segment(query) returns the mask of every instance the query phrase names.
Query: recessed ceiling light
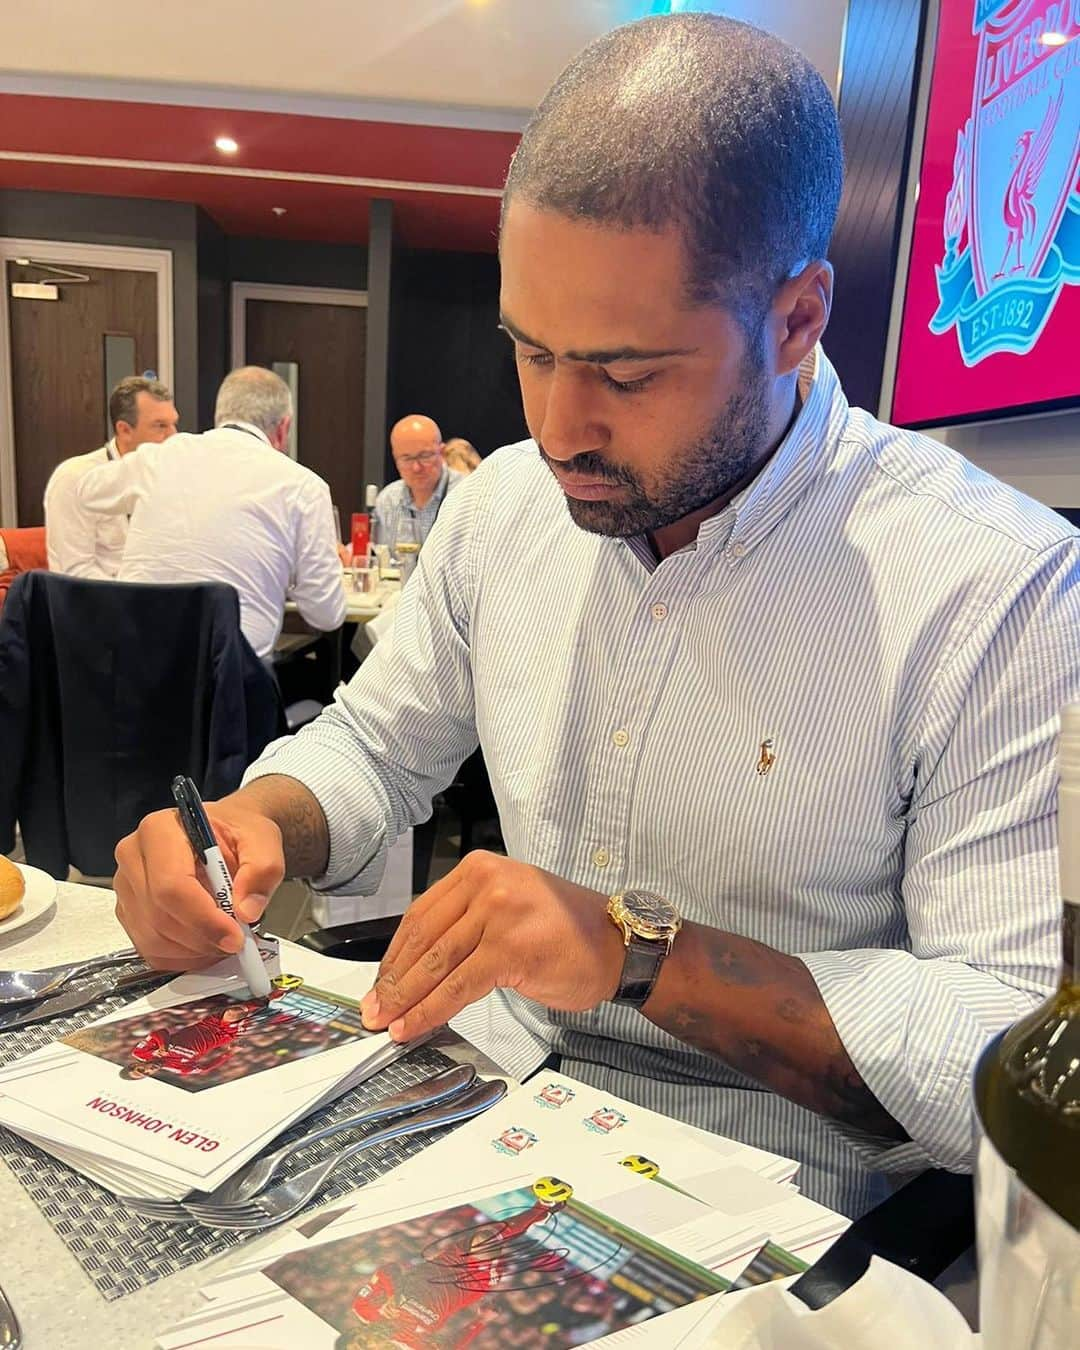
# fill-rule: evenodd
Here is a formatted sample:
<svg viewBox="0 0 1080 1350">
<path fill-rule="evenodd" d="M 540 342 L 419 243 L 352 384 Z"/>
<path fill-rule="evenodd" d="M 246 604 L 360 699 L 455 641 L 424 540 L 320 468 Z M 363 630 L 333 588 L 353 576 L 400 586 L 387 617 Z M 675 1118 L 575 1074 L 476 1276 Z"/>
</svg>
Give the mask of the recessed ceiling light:
<svg viewBox="0 0 1080 1350">
<path fill-rule="evenodd" d="M 287 213 L 287 208 L 280 206 L 274 206 L 271 208 L 273 215 L 280 217 Z"/>
<path fill-rule="evenodd" d="M 237 141 L 231 137 L 227 136 L 218 136 L 215 141 L 215 146 L 220 152 L 228 154 L 235 154 L 239 148 Z"/>
<path fill-rule="evenodd" d="M 1068 39 L 1064 33 L 1053 31 L 1042 34 L 1039 40 L 1043 45 L 1056 47 L 1065 45 Z"/>
</svg>

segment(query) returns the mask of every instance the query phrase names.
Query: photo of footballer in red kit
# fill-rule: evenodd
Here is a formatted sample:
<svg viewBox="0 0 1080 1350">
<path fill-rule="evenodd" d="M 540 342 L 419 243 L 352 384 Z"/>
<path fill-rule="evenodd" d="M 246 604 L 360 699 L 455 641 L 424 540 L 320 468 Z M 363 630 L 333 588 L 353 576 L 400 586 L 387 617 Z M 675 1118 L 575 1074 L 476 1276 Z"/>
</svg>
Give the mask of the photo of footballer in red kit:
<svg viewBox="0 0 1080 1350">
<path fill-rule="evenodd" d="M 125 1080 L 152 1076 L 189 1092 L 199 1092 L 314 1055 L 371 1034 L 362 1027 L 358 1005 L 287 978 L 272 989 L 268 999 L 254 998 L 245 991 L 235 996 L 220 994 L 79 1030 L 63 1038 L 64 1043 L 121 1067 Z"/>
<path fill-rule="evenodd" d="M 731 1287 L 729 1283 L 574 1199 L 572 1187 L 557 1178 L 544 1176 L 532 1185 L 290 1254 L 266 1266 L 262 1273 L 338 1333 L 335 1350 L 398 1346 L 399 1350 L 545 1350 L 577 1346 Z"/>
</svg>

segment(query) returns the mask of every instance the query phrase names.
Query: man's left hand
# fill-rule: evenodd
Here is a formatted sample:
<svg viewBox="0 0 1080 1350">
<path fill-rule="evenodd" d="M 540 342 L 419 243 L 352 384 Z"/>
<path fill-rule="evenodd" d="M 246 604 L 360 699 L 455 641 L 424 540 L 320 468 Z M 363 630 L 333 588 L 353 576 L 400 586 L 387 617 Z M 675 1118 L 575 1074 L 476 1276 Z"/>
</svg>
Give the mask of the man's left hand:
<svg viewBox="0 0 1080 1350">
<path fill-rule="evenodd" d="M 443 1024 L 467 1006 L 497 988 L 509 988 L 554 1010 L 585 1011 L 612 997 L 618 988 L 624 957 L 622 935 L 606 913 L 607 897 L 524 863 L 477 850 L 410 905 L 386 953 L 375 984 L 361 1004 L 365 1025 L 373 1029 L 388 1028 L 393 1039 L 404 1042 Z"/>
</svg>

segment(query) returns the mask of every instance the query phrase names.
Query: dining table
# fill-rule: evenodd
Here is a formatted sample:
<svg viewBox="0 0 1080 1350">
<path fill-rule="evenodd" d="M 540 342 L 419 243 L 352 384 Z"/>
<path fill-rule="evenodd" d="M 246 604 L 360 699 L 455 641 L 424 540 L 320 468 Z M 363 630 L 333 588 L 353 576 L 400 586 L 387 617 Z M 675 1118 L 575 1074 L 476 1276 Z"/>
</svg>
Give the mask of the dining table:
<svg viewBox="0 0 1080 1350">
<path fill-rule="evenodd" d="M 392 610 L 402 589 L 400 581 L 396 576 L 383 577 L 376 582 L 373 590 L 367 592 L 356 589 L 351 568 L 342 570 L 342 582 L 346 603 L 345 624 L 365 624 Z M 295 601 L 287 601 L 284 608 L 286 614 L 298 613 Z"/>
<path fill-rule="evenodd" d="M 14 1310 L 22 1330 L 21 1350 L 66 1350 L 70 1347 L 108 1347 L 112 1350 L 151 1350 L 156 1334 L 200 1305 L 199 1291 L 213 1271 L 236 1259 L 236 1250 L 197 1263 L 113 1301 L 106 1301 L 91 1283 L 76 1260 L 4 1160 L 0 1159 L 0 1287 Z M 115 916 L 116 896 L 110 889 L 59 881 L 54 905 L 6 935 L 0 924 L 0 969 L 34 969 L 127 948 L 128 938 Z M 505 1075 L 491 1061 L 447 1029 L 430 1043 L 452 1060 L 472 1063 L 482 1075 Z M 273 1239 L 274 1229 L 243 1244 L 245 1258 Z"/>
</svg>

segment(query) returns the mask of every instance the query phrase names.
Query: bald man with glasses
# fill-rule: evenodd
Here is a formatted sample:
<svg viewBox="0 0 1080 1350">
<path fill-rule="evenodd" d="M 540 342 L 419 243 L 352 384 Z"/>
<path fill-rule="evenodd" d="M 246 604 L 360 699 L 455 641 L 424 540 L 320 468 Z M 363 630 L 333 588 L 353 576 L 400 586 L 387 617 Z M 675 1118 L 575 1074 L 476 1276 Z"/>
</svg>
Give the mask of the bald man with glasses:
<svg viewBox="0 0 1080 1350">
<path fill-rule="evenodd" d="M 465 475 L 446 466 L 444 455 L 444 444 L 440 429 L 432 418 L 414 413 L 399 420 L 392 429 L 390 437 L 391 450 L 400 478 L 386 486 L 378 495 L 374 509 L 376 540 L 392 547 L 403 532 L 400 527 L 406 521 L 415 526 L 417 543 L 422 544 L 428 536 L 447 493 L 462 481 Z"/>
</svg>

